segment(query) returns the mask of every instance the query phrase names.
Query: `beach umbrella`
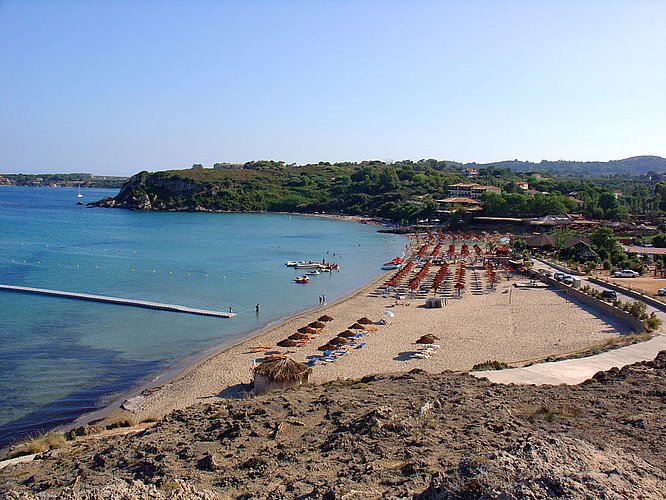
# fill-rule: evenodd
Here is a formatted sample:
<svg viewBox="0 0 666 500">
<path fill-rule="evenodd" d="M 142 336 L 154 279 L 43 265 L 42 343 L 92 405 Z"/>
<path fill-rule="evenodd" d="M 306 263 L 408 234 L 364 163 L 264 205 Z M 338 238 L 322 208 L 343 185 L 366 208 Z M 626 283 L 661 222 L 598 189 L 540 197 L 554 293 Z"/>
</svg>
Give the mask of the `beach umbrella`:
<svg viewBox="0 0 666 500">
<path fill-rule="evenodd" d="M 347 338 L 355 336 L 356 334 L 350 330 L 346 330 L 336 335 L 339 337 L 347 337 Z"/>
<path fill-rule="evenodd" d="M 322 351 L 334 350 L 337 349 L 338 346 L 331 343 L 328 343 L 324 345 L 318 347 L 317 350 Z"/>
<path fill-rule="evenodd" d="M 343 338 L 341 337 L 336 337 L 332 339 L 331 338 L 330 344 L 341 345 L 345 345 L 347 341 Z"/>
<path fill-rule="evenodd" d="M 254 370 L 254 375 L 253 386 L 255 394 L 261 394 L 276 389 L 283 389 L 287 387 L 297 387 L 307 382 L 308 378 L 312 371 L 311 368 L 288 357 L 266 360 Z"/>
<path fill-rule="evenodd" d="M 366 317 L 363 317 L 356 321 L 360 324 L 364 325 L 373 323 L 373 321 Z"/>
<path fill-rule="evenodd" d="M 326 315 L 322 315 L 324 316 L 319 317 L 317 321 L 324 322 L 329 322 L 333 320 L 335 318 L 331 318 L 333 317 Z"/>
<path fill-rule="evenodd" d="M 453 286 L 457 289 L 463 289 L 465 288 L 465 284 L 460 282 L 458 282 Z"/>
<path fill-rule="evenodd" d="M 421 337 L 415 342 L 418 344 L 434 344 L 435 339 L 437 338 L 432 335 L 425 335 Z"/>
<path fill-rule="evenodd" d="M 364 326 L 363 326 L 358 323 L 355 323 L 349 327 L 347 327 L 351 330 L 363 330 L 364 328 Z"/>
<path fill-rule="evenodd" d="M 297 329 L 297 332 L 302 333 L 308 333 L 309 327 L 305 326 Z"/>
<path fill-rule="evenodd" d="M 288 339 L 297 341 L 300 340 L 309 340 L 310 338 L 310 336 L 306 334 L 296 333 L 294 333 L 288 337 Z"/>
<path fill-rule="evenodd" d="M 308 327 L 315 329 L 323 329 L 325 326 L 325 324 L 321 322 L 317 321 L 316 321 L 309 324 L 308 323 Z"/>
<path fill-rule="evenodd" d="M 395 317 L 395 314 L 391 311 L 387 311 L 389 310 L 385 311 L 382 313 L 388 317 L 393 318 Z"/>
<path fill-rule="evenodd" d="M 294 347 L 298 346 L 298 343 L 293 340 L 287 339 L 286 339 L 277 343 L 278 346 L 283 347 Z"/>
</svg>

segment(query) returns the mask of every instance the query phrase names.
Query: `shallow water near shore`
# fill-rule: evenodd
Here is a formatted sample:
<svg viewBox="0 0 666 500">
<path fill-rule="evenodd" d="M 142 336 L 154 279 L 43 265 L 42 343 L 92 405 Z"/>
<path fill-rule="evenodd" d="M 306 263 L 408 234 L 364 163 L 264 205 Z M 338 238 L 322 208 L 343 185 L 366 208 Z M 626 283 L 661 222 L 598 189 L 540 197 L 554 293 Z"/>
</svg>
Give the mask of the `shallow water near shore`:
<svg viewBox="0 0 666 500">
<path fill-rule="evenodd" d="M 0 446 L 26 434 L 54 427 L 102 406 L 190 355 L 240 338 L 285 315 L 318 306 L 318 296 L 325 295 L 328 301 L 340 298 L 379 275 L 381 263 L 403 252 L 407 240 L 400 236 L 377 233 L 376 227 L 339 220 L 278 214 L 150 213 L 76 207 L 76 189 L 1 187 L 0 192 L 0 279 L 1 283 L 131 298 L 225 311 L 231 306 L 237 315 L 232 320 L 0 291 L 0 425 Z M 285 260 L 327 260 L 341 264 L 341 271 L 313 277 L 308 285 L 294 284 L 293 277 L 303 273 L 284 266 Z M 115 194 L 115 190 L 83 189 L 85 202 Z"/>
</svg>

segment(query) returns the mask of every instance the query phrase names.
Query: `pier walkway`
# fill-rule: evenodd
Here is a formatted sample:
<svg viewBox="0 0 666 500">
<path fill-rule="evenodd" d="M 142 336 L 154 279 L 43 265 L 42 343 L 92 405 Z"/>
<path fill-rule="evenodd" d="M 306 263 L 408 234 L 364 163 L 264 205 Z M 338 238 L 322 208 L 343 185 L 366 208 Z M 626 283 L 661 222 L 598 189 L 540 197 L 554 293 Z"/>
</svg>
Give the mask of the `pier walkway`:
<svg viewBox="0 0 666 500">
<path fill-rule="evenodd" d="M 194 308 L 178 305 L 123 298 L 55 290 L 11 285 L 0 284 L 0 291 L 9 291 L 59 297 L 80 300 L 108 303 L 120 305 L 191 314 L 216 317 L 230 318 L 236 315 L 235 313 L 209 310 Z"/>
</svg>

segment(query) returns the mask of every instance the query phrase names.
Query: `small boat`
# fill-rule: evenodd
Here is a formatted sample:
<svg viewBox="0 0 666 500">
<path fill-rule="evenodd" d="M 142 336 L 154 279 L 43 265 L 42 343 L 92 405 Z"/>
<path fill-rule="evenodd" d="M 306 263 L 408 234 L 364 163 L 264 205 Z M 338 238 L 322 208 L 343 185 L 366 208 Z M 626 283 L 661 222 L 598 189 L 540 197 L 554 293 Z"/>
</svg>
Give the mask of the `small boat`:
<svg viewBox="0 0 666 500">
<path fill-rule="evenodd" d="M 83 195 L 80 190 L 80 186 L 79 184 L 78 189 L 77 198 L 83 198 Z"/>
<path fill-rule="evenodd" d="M 289 267 L 296 267 L 296 265 L 300 262 L 296 261 L 289 261 L 285 262 L 285 265 Z"/>
<path fill-rule="evenodd" d="M 401 266 L 401 264 L 387 264 L 389 263 L 385 264 L 380 268 L 383 270 L 395 270 L 400 268 Z"/>
<path fill-rule="evenodd" d="M 306 275 L 319 275 L 321 274 L 320 271 L 315 269 L 315 270 L 308 271 L 307 270 Z"/>
<path fill-rule="evenodd" d="M 295 267 L 298 269 L 319 269 L 321 268 L 321 264 L 317 262 L 309 261 L 311 262 L 301 262 L 297 263 Z"/>
<path fill-rule="evenodd" d="M 304 284 L 309 283 L 310 279 L 306 276 L 301 276 L 303 277 L 296 277 L 293 281 L 300 284 Z"/>
<path fill-rule="evenodd" d="M 384 265 L 389 265 L 402 264 L 404 261 L 405 260 L 400 257 L 395 257 L 395 258 L 388 262 L 384 263 Z"/>
</svg>

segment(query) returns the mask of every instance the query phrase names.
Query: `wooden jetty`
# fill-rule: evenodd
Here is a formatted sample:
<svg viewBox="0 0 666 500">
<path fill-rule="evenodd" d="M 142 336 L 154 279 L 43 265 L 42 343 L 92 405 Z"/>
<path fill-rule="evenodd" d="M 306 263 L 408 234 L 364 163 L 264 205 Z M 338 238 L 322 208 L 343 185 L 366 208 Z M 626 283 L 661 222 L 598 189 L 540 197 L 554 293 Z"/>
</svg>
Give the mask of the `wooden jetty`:
<svg viewBox="0 0 666 500">
<path fill-rule="evenodd" d="M 99 302 L 128 306 L 191 314 L 216 317 L 230 318 L 236 315 L 235 313 L 201 309 L 178 305 L 139 300 L 81 293 L 39 288 L 0 284 L 0 291 L 9 291 L 50 296 L 80 300 Z"/>
</svg>

